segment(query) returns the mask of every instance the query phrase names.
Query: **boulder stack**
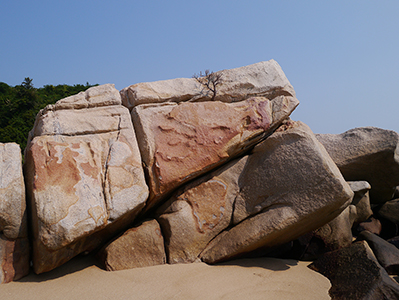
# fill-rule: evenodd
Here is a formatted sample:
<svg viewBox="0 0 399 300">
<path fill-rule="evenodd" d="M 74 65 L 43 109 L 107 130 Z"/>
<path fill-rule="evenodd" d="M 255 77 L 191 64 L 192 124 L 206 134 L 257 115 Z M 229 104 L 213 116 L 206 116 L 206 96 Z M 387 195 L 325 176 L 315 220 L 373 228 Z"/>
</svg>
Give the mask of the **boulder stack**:
<svg viewBox="0 0 399 300">
<path fill-rule="evenodd" d="M 287 258 L 317 260 L 311 267 L 330 278 L 333 285 L 330 294 L 335 299 L 394 297 L 399 295 L 398 285 L 387 274 L 398 274 L 396 243 L 399 235 L 398 201 L 399 193 L 399 136 L 396 132 L 370 127 L 353 129 L 339 135 L 315 135 L 305 123 L 290 120 L 290 115 L 299 104 L 293 88 L 277 63 L 272 60 L 240 68 L 212 73 L 212 77 L 177 79 L 132 85 L 119 92 L 110 84 L 90 88 L 85 92 L 63 99 L 39 111 L 25 150 L 24 179 L 22 175 L 20 150 L 16 144 L 0 145 L 0 260 L 0 283 L 16 280 L 28 273 L 30 259 L 35 273 L 42 273 L 54 269 L 80 253 L 94 252 L 109 271 L 163 264 L 186 263 L 201 261 L 212 264 L 240 257 L 271 255 Z M 208 85 L 213 78 L 219 79 L 217 87 Z M 364 232 L 366 228 L 380 236 Z M 381 238 L 392 238 L 390 243 Z"/>
</svg>

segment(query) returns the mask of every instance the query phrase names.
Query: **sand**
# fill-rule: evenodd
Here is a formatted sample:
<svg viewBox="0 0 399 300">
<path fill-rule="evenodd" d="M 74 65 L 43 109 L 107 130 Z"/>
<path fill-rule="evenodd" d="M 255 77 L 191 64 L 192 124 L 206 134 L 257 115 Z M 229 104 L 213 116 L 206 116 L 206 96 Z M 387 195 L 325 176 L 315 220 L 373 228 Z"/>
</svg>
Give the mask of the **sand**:
<svg viewBox="0 0 399 300">
<path fill-rule="evenodd" d="M 53 271 L 38 275 L 33 273 L 17 282 L 0 285 L 0 299 L 90 299 L 217 299 L 307 299 L 330 299 L 327 292 L 331 286 L 329 280 L 318 273 L 307 268 L 308 262 L 300 262 L 293 260 L 284 260 L 271 258 L 241 259 L 222 264 L 211 266 L 204 263 L 165 265 L 111 272 L 107 272 L 96 265 L 94 259 L 89 256 L 80 256 Z"/>
</svg>

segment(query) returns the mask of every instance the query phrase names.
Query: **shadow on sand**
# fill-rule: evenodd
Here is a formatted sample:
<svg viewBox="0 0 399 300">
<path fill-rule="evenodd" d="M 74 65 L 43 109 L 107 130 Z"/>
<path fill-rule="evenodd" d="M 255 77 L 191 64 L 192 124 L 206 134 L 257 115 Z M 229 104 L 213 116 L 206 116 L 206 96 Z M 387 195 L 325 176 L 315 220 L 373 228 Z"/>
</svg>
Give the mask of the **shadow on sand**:
<svg viewBox="0 0 399 300">
<path fill-rule="evenodd" d="M 262 268 L 274 271 L 281 271 L 288 270 L 290 267 L 298 265 L 298 263 L 296 260 L 286 259 L 280 259 L 265 257 L 260 258 L 245 258 L 233 260 L 221 263 L 215 264 L 218 266 L 238 266 L 250 268 L 251 267 L 255 267 Z"/>
<path fill-rule="evenodd" d="M 103 269 L 101 265 L 98 262 L 93 255 L 84 255 L 82 254 L 72 259 L 68 262 L 55 269 L 51 271 L 40 274 L 35 274 L 31 268 L 29 275 L 18 280 L 18 282 L 42 282 L 52 280 L 71 274 L 78 272 L 90 267 L 95 266 L 101 269 Z"/>
</svg>

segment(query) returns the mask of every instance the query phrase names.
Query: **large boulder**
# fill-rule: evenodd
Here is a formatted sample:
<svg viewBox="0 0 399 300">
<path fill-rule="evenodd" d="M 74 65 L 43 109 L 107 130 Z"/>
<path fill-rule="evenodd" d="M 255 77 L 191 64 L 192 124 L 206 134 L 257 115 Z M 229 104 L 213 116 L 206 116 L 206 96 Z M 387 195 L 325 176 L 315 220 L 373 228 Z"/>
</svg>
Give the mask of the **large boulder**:
<svg viewBox="0 0 399 300">
<path fill-rule="evenodd" d="M 298 104 L 296 98 L 288 96 L 279 96 L 270 101 L 263 97 L 253 97 L 240 102 L 226 103 L 215 101 L 154 104 L 145 104 L 137 106 L 133 110 L 132 115 L 150 188 L 150 196 L 147 208 L 151 208 L 176 188 L 192 179 L 213 169 L 241 154 L 273 132 L 282 121 L 288 117 Z"/>
<path fill-rule="evenodd" d="M 225 102 L 234 102 L 241 101 L 253 96 L 262 96 L 271 99 L 280 95 L 291 96 L 295 97 L 295 92 L 278 63 L 274 60 L 270 60 L 234 69 L 220 71 L 215 73 L 222 76 L 221 83 L 218 87 L 215 100 Z M 131 110 L 137 105 L 152 103 L 195 101 L 204 101 L 212 99 L 213 95 L 206 87 L 194 78 L 180 78 L 176 79 L 134 84 L 122 90 L 121 89 L 122 103 Z"/>
<path fill-rule="evenodd" d="M 371 187 L 370 194 L 371 203 L 380 204 L 392 199 L 396 188 L 399 184 L 399 134 L 393 131 L 372 127 L 365 127 L 363 128 L 356 128 L 340 134 L 318 134 L 317 138 L 324 146 L 342 173 L 345 179 L 349 181 L 360 181 L 364 180 L 370 183 Z"/>
<path fill-rule="evenodd" d="M 96 247 L 115 232 L 131 224 L 145 204 L 148 194 L 141 163 L 141 158 L 129 112 L 121 103 L 119 92 L 111 84 L 91 88 L 86 91 L 59 101 L 55 105 L 51 105 L 39 112 L 34 127 L 31 132 L 25 154 L 25 172 L 27 188 L 32 214 L 33 248 L 33 266 L 36 273 L 48 271 L 63 263 L 83 251 L 88 251 Z"/>
<path fill-rule="evenodd" d="M 166 256 L 165 252 L 164 241 L 160 227 L 156 220 L 148 220 L 128 230 L 122 235 L 108 244 L 101 250 L 99 255 L 103 263 L 108 271 L 112 271 L 128 269 L 158 265 L 166 263 Z"/>
<path fill-rule="evenodd" d="M 288 122 L 255 148 L 250 155 L 208 175 L 207 179 L 200 179 L 181 191 L 169 202 L 165 203 L 164 212 L 159 219 L 162 227 L 172 231 L 165 235 L 167 245 L 174 246 L 172 261 L 179 261 L 176 257 L 179 252 L 184 254 L 180 261 L 193 261 L 193 259 L 211 236 L 219 232 L 210 242 L 199 255 L 204 262 L 213 263 L 232 258 L 262 247 L 271 248 L 289 241 L 330 221 L 335 217 L 349 204 L 353 194 L 334 163 L 308 127 L 300 122 Z M 189 235 L 189 250 L 196 249 L 187 255 L 183 248 L 179 248 L 179 243 L 183 243 Z M 179 225 L 179 217 L 182 221 Z M 200 246 L 196 245 L 197 240 Z"/>
<path fill-rule="evenodd" d="M 29 245 L 27 227 L 27 219 L 25 195 L 25 186 L 22 171 L 22 160 L 20 146 L 14 143 L 0 143 L 0 283 L 5 283 L 19 279 L 29 273 Z"/>
<path fill-rule="evenodd" d="M 399 299 L 399 286 L 394 280 L 390 278 L 388 274 L 378 262 L 366 241 L 360 241 L 353 244 L 349 247 L 327 253 L 310 265 L 309 267 L 327 277 L 331 282 L 332 286 L 329 293 L 333 300 L 388 299 Z"/>
</svg>

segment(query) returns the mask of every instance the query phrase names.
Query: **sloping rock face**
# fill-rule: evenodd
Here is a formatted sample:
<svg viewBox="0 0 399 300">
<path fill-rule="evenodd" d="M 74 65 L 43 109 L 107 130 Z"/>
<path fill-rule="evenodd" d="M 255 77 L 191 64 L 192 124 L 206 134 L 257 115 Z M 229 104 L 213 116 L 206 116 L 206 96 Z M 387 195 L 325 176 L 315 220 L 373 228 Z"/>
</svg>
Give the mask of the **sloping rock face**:
<svg viewBox="0 0 399 300">
<path fill-rule="evenodd" d="M 327 253 L 308 267 L 319 272 L 328 278 L 332 284 L 329 294 L 333 300 L 346 300 L 351 299 L 355 300 L 362 299 L 399 299 L 399 285 L 391 279 L 383 267 L 379 264 L 372 251 L 365 241 L 361 241 L 353 244 L 349 247 Z"/>
<path fill-rule="evenodd" d="M 33 265 L 36 273 L 48 271 L 63 263 L 83 251 L 92 249 L 113 233 L 131 223 L 142 208 L 148 195 L 148 190 L 141 165 L 141 158 L 129 112 L 121 103 L 119 92 L 110 84 L 89 89 L 85 92 L 62 100 L 47 107 L 38 114 L 34 127 L 30 134 L 30 140 L 25 153 L 25 174 L 28 194 L 32 213 L 33 245 Z"/>
<path fill-rule="evenodd" d="M 0 143 L 0 283 L 5 283 L 19 279 L 29 273 L 29 247 L 27 227 L 27 219 L 25 195 L 25 187 L 22 172 L 22 160 L 20 146 L 14 143 L 8 143 L 4 144 Z"/>
<path fill-rule="evenodd" d="M 271 101 L 263 97 L 253 97 L 240 102 L 230 103 L 223 103 L 218 101 L 191 103 L 184 102 L 179 104 L 173 103 L 141 105 L 134 108 L 132 115 L 144 164 L 148 177 L 150 192 L 150 197 L 148 207 L 152 207 L 170 192 L 186 182 L 217 167 L 242 153 L 272 133 L 281 122 L 288 117 L 298 104 L 297 98 L 278 96 Z"/>
<path fill-rule="evenodd" d="M 295 92 L 278 63 L 273 60 L 261 62 L 251 65 L 233 69 L 216 72 L 216 74 L 222 74 L 222 80 L 216 95 L 215 100 L 225 102 L 234 102 L 241 101 L 254 96 L 260 96 L 272 99 L 281 95 L 295 97 Z M 194 78 L 181 78 L 169 80 L 141 83 L 129 86 L 121 91 L 123 105 L 127 107 L 131 110 L 136 106 L 142 104 L 170 102 L 201 101 L 206 101 L 212 98 L 213 94 L 208 90 Z"/>
<path fill-rule="evenodd" d="M 160 215 L 158 219 L 163 229 L 168 256 L 168 263 L 184 263 L 196 261 L 202 251 L 213 238 L 230 225 L 233 211 L 234 201 L 240 189 L 238 181 L 241 173 L 245 167 L 248 157 L 233 161 L 209 175 L 201 177 L 193 182 L 188 184 L 180 190 L 156 212 Z"/>
<path fill-rule="evenodd" d="M 364 180 L 370 183 L 371 187 L 370 194 L 371 203 L 380 204 L 392 199 L 396 188 L 399 184 L 399 134 L 393 131 L 372 127 L 365 127 L 363 128 L 356 128 L 341 134 L 321 134 L 317 135 L 318 140 L 323 144 L 330 155 L 339 168 L 346 180 L 353 181 L 359 181 Z"/>
<path fill-rule="evenodd" d="M 217 234 L 198 256 L 205 262 L 212 263 L 232 258 L 262 247 L 270 248 L 282 244 L 323 225 L 335 217 L 349 204 L 353 194 L 329 156 L 308 127 L 300 122 L 289 122 L 260 144 L 256 146 L 251 154 L 212 174 L 207 178 L 194 182 L 186 189 L 177 193 L 177 196 L 165 204 L 164 213 L 159 218 L 162 228 L 167 228 L 166 241 L 167 252 L 172 253 L 172 262 L 192 261 L 209 238 Z M 189 251 L 184 252 L 184 241 L 188 237 Z M 177 257 L 183 252 L 181 261 Z M 222 232 L 223 227 L 228 228 Z"/>
<path fill-rule="evenodd" d="M 152 266 L 166 263 L 166 257 L 164 245 L 164 241 L 159 224 L 156 220 L 150 220 L 128 230 L 121 236 L 110 243 L 102 250 L 100 255 L 102 260 L 108 271 L 120 270 Z"/>
</svg>

